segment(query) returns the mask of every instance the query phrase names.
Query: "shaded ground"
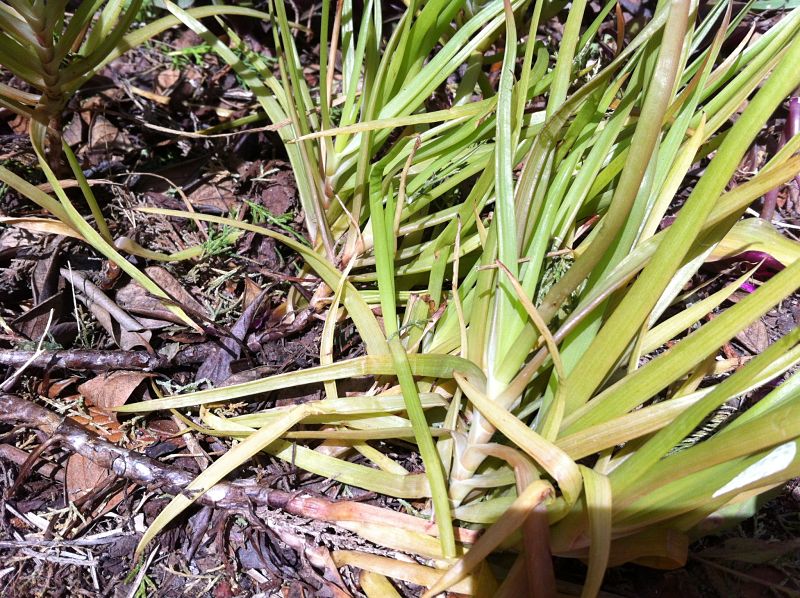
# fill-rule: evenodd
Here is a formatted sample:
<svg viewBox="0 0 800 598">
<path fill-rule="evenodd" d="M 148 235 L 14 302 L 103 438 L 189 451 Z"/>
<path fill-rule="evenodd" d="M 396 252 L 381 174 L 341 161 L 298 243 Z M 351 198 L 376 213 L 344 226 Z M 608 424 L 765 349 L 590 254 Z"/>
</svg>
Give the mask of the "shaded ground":
<svg viewBox="0 0 800 598">
<path fill-rule="evenodd" d="M 117 418 L 109 409 L 133 397 L 138 400 L 211 384 L 219 386 L 318 364 L 321 322 L 314 311 L 283 312 L 286 296 L 309 295 L 309 277 L 295 255 L 270 240 L 212 225 L 198 227 L 179 220 L 134 211 L 141 206 L 187 209 L 259 222 L 279 232 L 304 239 L 293 175 L 275 135 L 258 122 L 248 125 L 252 131 L 199 138 L 190 133 L 253 113 L 254 99 L 193 34 L 175 32 L 118 60 L 87 85 L 70 105 L 65 135 L 92 179 L 115 238 L 126 237 L 167 255 L 202 243 L 205 258 L 175 263 L 136 260 L 179 304 L 208 323 L 203 334 L 187 332 L 161 304 L 83 244 L 66 238 L 0 228 L 0 360 L 8 377 L 24 362 L 26 353 L 44 336 L 51 357 L 2 390 L 33 398 L 62 416 L 70 416 L 102 437 L 185 472 L 196 473 L 228 446 L 213 436 L 185 434 L 182 420 L 164 413 L 145 418 Z M 7 596 L 251 596 L 336 596 L 356 588 L 351 572 L 338 573 L 326 550 L 363 547 L 365 542 L 343 530 L 278 510 L 194 508 L 159 537 L 159 547 L 138 564 L 131 559 L 139 536 L 169 500 L 160 487 L 135 484 L 96 465 L 26 426 L 0 426 L 0 594 Z M 799 591 L 797 492 L 787 488 L 757 515 L 734 530 L 697 544 L 686 570 L 664 573 L 631 566 L 609 572 L 606 589 L 617 596 L 764 596 Z M 336 500 L 347 490 L 354 499 L 387 506 L 393 502 L 308 475 L 277 459 L 264 457 L 239 473 L 268 488 Z M 796 298 L 770 313 L 723 349 L 726 359 L 745 359 L 799 324 L 800 304 Z M 4 112 L 0 124 L 0 162 L 39 184 L 23 121 Z M 317 398 L 318 390 L 301 388 L 260 397 L 260 402 L 230 406 L 237 412 Z M 797 188 L 794 182 L 780 193 L 776 220 L 795 225 L 798 219 Z M 352 357 L 363 350 L 353 331 L 345 327 L 336 338 L 336 358 Z M 31 215 L 37 210 L 7 189 L 0 201 L 2 215 Z M 733 280 L 746 264 L 723 264 L 698 284 L 720 274 L 702 293 L 708 293 Z M 422 467 L 408 446 L 381 446 L 413 471 Z M 579 564 L 559 562 L 560 577 L 580 584 L 583 572 Z M 260 28 L 242 26 L 242 34 L 268 55 Z M 307 77 L 316 77 L 314 40 L 307 40 Z M 630 17 L 641 18 L 647 7 L 625 2 Z M 76 350 L 105 351 L 113 366 L 103 365 L 99 353 L 79 355 Z M 408 596 L 418 595 L 418 588 L 401 588 Z M 765 134 L 764 150 L 773 136 Z"/>
</svg>

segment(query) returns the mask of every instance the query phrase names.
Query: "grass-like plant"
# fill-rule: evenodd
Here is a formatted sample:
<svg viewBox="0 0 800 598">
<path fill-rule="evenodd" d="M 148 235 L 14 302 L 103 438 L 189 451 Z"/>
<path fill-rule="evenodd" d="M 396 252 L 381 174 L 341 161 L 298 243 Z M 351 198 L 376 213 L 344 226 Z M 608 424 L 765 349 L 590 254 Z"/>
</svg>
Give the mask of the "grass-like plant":
<svg viewBox="0 0 800 598">
<path fill-rule="evenodd" d="M 322 280 L 311 301 L 330 306 L 322 337 L 319 367 L 232 386 L 124 406 L 128 412 L 197 407 L 207 432 L 241 439 L 156 518 L 140 548 L 197 497 L 261 450 L 344 484 L 402 499 L 431 500 L 420 516 L 385 511 L 385 522 L 367 515 L 363 504 L 330 514 L 330 519 L 374 542 L 428 559 L 429 565 L 401 566 L 380 556 L 344 551 L 333 554 L 337 563 L 426 585 L 431 596 L 450 587 L 479 596 L 550 595 L 554 587 L 551 554 L 588 560 L 584 596 L 597 594 L 606 568 L 629 560 L 665 568 L 685 562 L 689 540 L 714 528 L 716 521 L 746 516 L 760 496 L 800 473 L 798 375 L 793 374 L 737 418 L 696 434 L 719 407 L 782 376 L 800 361 L 800 331 L 794 330 L 743 365 L 715 360 L 720 347 L 800 287 L 796 244 L 783 249 L 787 267 L 747 296 L 707 320 L 747 279 L 747 275 L 697 302 L 682 290 L 723 241 L 728 252 L 744 249 L 735 226 L 751 203 L 800 171 L 800 137 L 793 138 L 744 184 L 728 188 L 743 157 L 776 108 L 800 85 L 800 9 L 787 14 L 758 38 L 730 39 L 748 10 L 733 15 L 731 2 L 720 2 L 702 19 L 691 0 L 662 0 L 642 30 L 605 61 L 594 40 L 613 2 L 583 31 L 586 0 L 573 1 L 557 48 L 536 40 L 545 2 L 413 0 L 391 31 L 386 31 L 379 0 L 367 0 L 357 23 L 352 0 L 323 0 L 319 86 L 313 89 L 305 78 L 282 1 L 270 7 L 280 77 L 228 31 L 232 46 L 224 44 L 190 13 L 168 4 L 171 12 L 234 68 L 278 128 L 294 169 L 312 248 L 282 234 L 230 219 L 153 209 L 149 212 L 204 220 L 269 235 L 298 252 Z M 309 382 L 323 384 L 325 400 L 224 418 L 206 406 Z M 361 358 L 333 361 L 333 336 L 342 310 L 355 323 L 368 353 Z M 414 440 L 426 473 L 412 473 L 368 442 Z M 336 380 L 373 375 L 374 390 L 362 396 L 340 396 Z M 491 570 L 480 565 L 488 555 L 504 551 L 519 555 Z M 431 94 L 444 88 L 452 101 L 448 108 L 429 109 Z M 693 188 L 680 206 L 673 201 L 695 165 Z M 501 72 L 496 90 L 489 77 L 497 63 Z M 658 229 L 667 213 L 677 215 L 670 227 Z M 466 528 L 487 528 L 476 542 Z M 357 454 L 375 466 L 354 463 Z M 290 309 L 304 300 L 289 296 Z"/>
<path fill-rule="evenodd" d="M 0 165 L 0 180 L 18 191 L 57 219 L 3 219 L 9 224 L 62 234 L 86 241 L 100 253 L 115 263 L 151 293 L 165 299 L 169 298 L 156 284 L 124 258 L 117 250 L 99 204 L 72 150 L 62 142 L 61 129 L 62 117 L 68 101 L 76 91 L 112 60 L 180 22 L 174 17 L 165 17 L 137 29 L 132 27 L 143 0 L 82 0 L 72 14 L 67 13 L 67 0 L 11 0 L 0 3 L 0 65 L 16 78 L 18 85 L 0 84 L 0 105 L 28 118 L 31 141 L 46 177 L 55 190 L 55 199 Z M 73 205 L 59 182 L 64 156 L 72 174 L 78 181 L 96 225 L 92 227 Z M 260 15 L 251 9 L 231 7 L 203 7 L 191 11 L 199 17 L 223 14 Z M 180 308 L 169 302 L 168 307 L 189 325 L 200 329 Z"/>
<path fill-rule="evenodd" d="M 0 86 L 0 104 L 30 119 L 32 134 L 42 146 L 49 135 L 52 153 L 61 155 L 60 124 L 63 111 L 70 96 L 106 63 L 109 55 L 122 42 L 142 4 L 141 0 L 134 0 L 126 6 L 124 2 L 83 1 L 72 16 L 67 16 L 67 0 L 58 0 L 54 2 L 17 0 L 0 3 L 0 63 L 22 83 L 27 84 L 35 93 L 7 85 Z"/>
</svg>

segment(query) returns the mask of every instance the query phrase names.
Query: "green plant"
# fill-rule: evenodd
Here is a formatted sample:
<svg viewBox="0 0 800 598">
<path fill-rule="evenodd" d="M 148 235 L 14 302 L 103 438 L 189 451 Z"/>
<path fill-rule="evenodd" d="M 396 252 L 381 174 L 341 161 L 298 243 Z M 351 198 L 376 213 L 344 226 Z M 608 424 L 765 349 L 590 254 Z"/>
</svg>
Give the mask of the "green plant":
<svg viewBox="0 0 800 598">
<path fill-rule="evenodd" d="M 746 39 L 722 57 L 720 50 L 748 12 L 733 14 L 730 2 L 718 2 L 702 20 L 689 0 L 661 1 L 652 19 L 610 61 L 589 73 L 574 68 L 576 56 L 589 47 L 613 2 L 582 32 L 586 1 L 573 2 L 554 56 L 534 39 L 545 2 L 413 0 L 393 30 L 385 35 L 380 1 L 366 1 L 361 22 L 353 21 L 352 1 L 323 2 L 319 92 L 308 88 L 282 2 L 271 11 L 280 77 L 275 77 L 254 55 L 246 64 L 193 16 L 168 3 L 168 8 L 238 72 L 279 130 L 296 174 L 312 248 L 266 228 L 219 217 L 152 209 L 146 211 L 203 220 L 268 235 L 300 254 L 323 282 L 313 300 L 327 300 L 332 317 L 342 306 L 364 340 L 367 356 L 333 362 L 334 316 L 325 321 L 318 368 L 119 408 L 130 413 L 201 406 L 300 384 L 323 383 L 325 400 L 230 417 L 200 408 L 205 432 L 242 438 L 163 511 L 143 539 L 140 548 L 197 496 L 261 450 L 347 485 L 399 498 L 429 499 L 436 530 L 402 519 L 404 528 L 353 515 L 335 520 L 371 541 L 433 560 L 435 567 L 414 569 L 412 581 L 429 587 L 429 596 L 451 587 L 480 595 L 548 595 L 554 588 L 551 554 L 589 560 L 584 596 L 597 594 L 606 568 L 629 560 L 666 568 L 684 563 L 689 540 L 721 518 L 739 518 L 758 495 L 800 474 L 798 376 L 795 372 L 751 409 L 715 427 L 702 442 L 680 445 L 720 406 L 789 372 L 800 360 L 800 330 L 792 331 L 742 367 L 719 372 L 713 359 L 722 345 L 800 287 L 798 245 L 789 244 L 784 270 L 707 323 L 703 317 L 730 298 L 742 279 L 673 316 L 667 310 L 721 242 L 744 249 L 736 224 L 750 203 L 800 170 L 800 137 L 792 138 L 749 182 L 727 189 L 745 153 L 774 111 L 800 83 L 800 9 L 787 14 L 756 40 Z M 367 442 L 414 437 L 426 474 L 411 474 Z M 340 444 L 340 457 L 320 453 L 290 434 L 298 423 L 338 426 L 325 431 L 328 444 Z M 382 383 L 364 397 L 339 397 L 336 380 L 370 375 Z M 429 111 L 427 99 L 463 65 L 451 108 Z M 383 557 L 343 551 L 334 560 L 380 574 L 390 565 Z M 518 552 L 516 563 L 499 577 L 480 564 L 500 549 Z M 692 166 L 702 165 L 693 189 L 679 209 L 672 202 Z M 497 91 L 489 79 L 493 46 L 503 61 Z M 457 523 L 487 527 L 469 548 Z M 657 232 L 669 209 L 677 209 L 674 224 Z M 348 460 L 356 452 L 376 464 L 374 469 Z M 529 109 L 532 99 L 544 98 L 544 110 Z M 342 52 L 340 78 L 333 76 L 338 52 Z M 466 195 L 454 192 L 462 182 L 472 186 Z M 234 47 L 243 50 L 233 31 L 226 31 Z M 384 317 L 379 324 L 372 309 L 377 303 Z"/>
<path fill-rule="evenodd" d="M 145 598 L 153 592 L 157 591 L 157 587 L 153 580 L 145 573 L 152 559 L 148 559 L 147 562 L 142 562 L 132 569 L 125 578 L 124 582 L 128 584 L 137 584 L 132 594 L 135 598 Z"/>
<path fill-rule="evenodd" d="M 251 211 L 253 224 L 260 225 L 267 223 L 274 225 L 301 242 L 306 243 L 306 240 L 289 225 L 293 219 L 293 215 L 288 213 L 277 215 L 272 213 L 270 210 L 263 206 L 250 201 L 245 201 Z"/>
<path fill-rule="evenodd" d="M 240 231 L 238 231 L 228 225 L 223 225 L 219 227 L 210 227 L 208 231 L 208 238 L 202 245 L 204 255 L 211 256 L 218 256 L 232 251 L 234 243 L 240 235 Z"/>
<path fill-rule="evenodd" d="M 19 0 L 0 3 L 0 63 L 20 80 L 37 91 L 32 93 L 6 85 L 0 87 L 0 104 L 31 119 L 31 133 L 42 147 L 49 132 L 51 141 L 50 151 L 60 153 L 60 119 L 68 98 L 104 64 L 109 53 L 118 46 L 130 27 L 141 5 L 141 0 L 132 0 L 126 8 L 123 2 L 83 1 L 71 18 L 66 17 L 67 0 L 58 0 L 54 2 Z M 103 3 L 103 10 L 97 12 Z"/>
<path fill-rule="evenodd" d="M 29 118 L 31 139 L 42 170 L 55 191 L 55 199 L 1 165 L 0 180 L 51 214 L 56 219 L 21 218 L 4 218 L 3 222 L 36 230 L 68 235 L 85 241 L 156 296 L 168 299 L 167 295 L 151 280 L 136 268 L 117 251 L 101 209 L 74 153 L 61 140 L 61 118 L 68 99 L 104 66 L 125 52 L 180 22 L 170 15 L 131 31 L 131 27 L 143 0 L 82 0 L 73 14 L 67 15 L 67 0 L 11 0 L 0 4 L 0 65 L 37 92 L 33 93 L 0 83 L 0 105 Z M 95 227 L 91 226 L 70 201 L 57 176 L 62 156 L 66 157 L 69 168 L 78 182 L 95 221 Z M 260 15 L 251 9 L 213 6 L 191 10 L 198 18 L 222 14 Z M 200 329 L 181 309 L 170 302 L 166 306 L 193 328 Z"/>
<path fill-rule="evenodd" d="M 190 64 L 203 65 L 205 56 L 212 50 L 208 44 L 200 44 L 171 51 L 165 54 L 171 58 L 173 68 L 179 68 L 184 67 Z"/>
</svg>

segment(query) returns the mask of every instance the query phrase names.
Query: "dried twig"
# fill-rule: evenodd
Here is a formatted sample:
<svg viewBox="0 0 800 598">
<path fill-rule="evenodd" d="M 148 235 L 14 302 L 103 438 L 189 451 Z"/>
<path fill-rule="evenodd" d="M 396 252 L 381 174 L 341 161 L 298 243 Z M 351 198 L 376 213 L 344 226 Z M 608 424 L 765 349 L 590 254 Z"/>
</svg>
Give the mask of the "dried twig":
<svg viewBox="0 0 800 598">
<path fill-rule="evenodd" d="M 59 539 L 51 540 L 34 537 L 26 537 L 21 540 L 0 540 L 0 549 L 14 549 L 22 547 L 35 548 L 39 547 L 46 548 L 92 547 L 119 542 L 122 537 L 134 535 L 130 533 L 114 530 L 111 534 L 107 532 L 81 538 L 77 538 L 69 540 L 65 539 Z"/>
<path fill-rule="evenodd" d="M 71 350 L 42 351 L 40 355 L 32 360 L 27 367 L 38 369 L 61 368 L 77 370 L 99 371 L 114 370 L 140 370 L 151 371 L 168 365 L 168 359 L 141 351 Z M 35 355 L 35 351 L 9 350 L 0 350 L 0 365 L 20 367 Z"/>
<path fill-rule="evenodd" d="M 142 454 L 111 444 L 69 418 L 64 418 L 32 402 L 15 395 L 0 393 L 0 420 L 36 428 L 58 439 L 60 446 L 70 451 L 81 455 L 129 480 L 173 495 L 182 492 L 194 478 L 193 473 L 169 467 Z M 247 512 L 253 507 L 269 507 L 302 517 L 329 522 L 353 522 L 382 524 L 425 533 L 435 533 L 435 524 L 412 516 L 352 501 L 333 502 L 327 499 L 272 489 L 252 480 L 218 483 L 212 490 L 196 498 L 198 503 L 209 506 Z M 470 544 L 476 542 L 479 533 L 457 527 L 456 536 L 459 541 Z"/>
<path fill-rule="evenodd" d="M 113 301 L 95 285 L 81 272 L 68 269 L 62 268 L 59 273 L 72 284 L 74 288 L 86 298 L 87 305 L 97 304 L 110 313 L 125 331 L 140 331 L 146 329 L 143 325 Z"/>
<path fill-rule="evenodd" d="M 29 453 L 14 446 L 7 444 L 0 444 L 0 458 L 15 463 L 20 466 L 26 463 L 29 457 Z M 54 479 L 59 482 L 64 483 L 65 475 L 64 469 L 52 463 L 44 461 L 36 470 L 37 473 Z M 0 542 L 0 548 L 2 548 L 2 542 Z"/>
<path fill-rule="evenodd" d="M 69 269 L 62 268 L 59 273 L 72 284 L 75 292 L 75 297 L 87 306 L 97 321 L 109 334 L 120 348 L 127 350 L 136 347 L 143 347 L 152 352 L 152 348 L 149 343 L 152 334 L 144 325 L 114 302 L 98 287 L 90 281 L 83 273 Z"/>
</svg>

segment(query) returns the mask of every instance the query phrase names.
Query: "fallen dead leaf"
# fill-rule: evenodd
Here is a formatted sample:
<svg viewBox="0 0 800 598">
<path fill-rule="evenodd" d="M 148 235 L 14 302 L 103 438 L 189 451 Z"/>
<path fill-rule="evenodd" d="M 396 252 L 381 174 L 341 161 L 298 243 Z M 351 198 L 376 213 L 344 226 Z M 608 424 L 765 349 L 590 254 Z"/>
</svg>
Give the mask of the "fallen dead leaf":
<svg viewBox="0 0 800 598">
<path fill-rule="evenodd" d="M 106 157 L 111 150 L 129 151 L 133 147 L 128 136 L 124 131 L 120 131 L 114 124 L 102 115 L 95 115 L 91 123 L 88 136 L 88 144 L 84 149 L 88 157 L 96 162 Z"/>
<path fill-rule="evenodd" d="M 195 32 L 187 28 L 179 33 L 174 41 L 172 41 L 172 46 L 176 49 L 184 49 L 199 45 L 199 44 L 203 43 L 203 39 Z M 176 3 L 182 8 L 187 8 L 191 4 L 187 4 L 184 0 Z"/>
<path fill-rule="evenodd" d="M 61 275 L 71 283 L 76 292 L 75 297 L 87 306 L 97 321 L 110 335 L 121 349 L 128 350 L 140 346 L 152 352 L 149 341 L 152 336 L 152 331 L 148 329 L 111 299 L 98 287 L 79 272 L 61 268 Z"/>
<path fill-rule="evenodd" d="M 70 501 L 74 501 L 84 496 L 91 491 L 102 484 L 109 476 L 108 471 L 80 454 L 72 454 L 67 461 L 66 467 L 65 482 L 67 493 Z"/>
<path fill-rule="evenodd" d="M 116 140 L 120 134 L 120 130 L 107 119 L 101 115 L 96 115 L 92 121 L 89 136 L 89 143 L 93 146 L 92 149 L 96 149 L 96 145 L 105 146 L 112 145 Z"/>
<path fill-rule="evenodd" d="M 261 204 L 274 215 L 280 215 L 291 211 L 296 202 L 296 185 L 295 180 L 289 165 L 281 161 L 273 160 L 264 165 L 265 170 L 269 171 L 276 170 L 269 178 L 269 183 L 261 194 Z"/>
<path fill-rule="evenodd" d="M 769 335 L 767 328 L 763 321 L 758 320 L 736 335 L 736 338 L 750 351 L 754 354 L 760 354 L 768 347 L 770 342 Z"/>
<path fill-rule="evenodd" d="M 206 361 L 201 364 L 196 375 L 197 379 L 208 378 L 215 386 L 225 381 L 232 373 L 231 364 L 241 356 L 241 344 L 250 329 L 253 322 L 267 298 L 267 293 L 265 289 L 243 312 L 230 331 L 233 338 L 223 338 Z M 239 339 L 238 343 L 235 339 Z"/>
<path fill-rule="evenodd" d="M 80 379 L 78 376 L 70 376 L 70 377 L 52 382 L 48 384 L 48 383 L 44 381 L 39 383 L 39 389 L 36 391 L 47 396 L 51 399 L 57 399 L 63 392 Z"/>
<path fill-rule="evenodd" d="M 73 418 L 80 424 L 91 429 L 113 444 L 119 442 L 124 438 L 115 414 L 111 409 L 126 402 L 144 380 L 154 374 L 119 370 L 106 375 L 99 375 L 78 387 L 88 407 L 88 417 L 78 416 Z M 110 474 L 105 468 L 78 454 L 72 454 L 67 462 L 65 484 L 69 498 L 73 501 L 80 498 L 104 483 Z M 113 508 L 122 498 L 122 493 L 117 493 L 108 503 L 104 509 Z"/>
<path fill-rule="evenodd" d="M 176 423 L 172 420 L 164 419 L 150 421 L 147 428 L 159 437 L 160 440 L 174 439 L 181 440 L 179 437 L 180 431 Z"/>
<path fill-rule="evenodd" d="M 20 332 L 29 338 L 34 339 L 42 338 L 52 322 L 58 322 L 65 303 L 62 294 L 58 291 L 59 277 L 59 271 L 61 262 L 59 255 L 60 247 L 66 238 L 58 236 L 49 241 L 47 248 L 48 257 L 38 261 L 34 267 L 31 278 L 31 284 L 35 305 L 30 311 L 16 319 Z"/>
<path fill-rule="evenodd" d="M 145 379 L 153 377 L 153 374 L 142 372 L 120 370 L 106 374 L 102 374 L 80 385 L 78 389 L 84 398 L 87 405 L 101 408 L 111 412 L 111 409 L 125 403 Z"/>
<path fill-rule="evenodd" d="M 250 306 L 253 302 L 260 294 L 262 290 L 259 285 L 249 278 L 245 277 L 244 280 L 244 293 L 243 308 L 245 309 Z"/>
<path fill-rule="evenodd" d="M 130 281 L 117 291 L 115 299 L 119 306 L 137 316 L 137 320 L 150 330 L 162 328 L 169 326 L 171 322 L 178 322 L 177 318 L 163 306 L 159 300 L 152 296 L 142 287 L 134 281 Z"/>
<path fill-rule="evenodd" d="M 174 276 L 164 268 L 159 266 L 151 266 L 144 269 L 148 276 L 172 297 L 179 301 L 183 305 L 210 317 L 210 315 L 204 306 L 194 298 Z"/>
<path fill-rule="evenodd" d="M 110 312 L 102 306 L 97 303 L 89 302 L 88 307 L 98 322 L 110 335 L 121 349 L 126 350 L 130 350 L 137 347 L 142 347 L 150 351 L 152 351 L 149 341 L 152 335 L 152 330 L 144 330 L 140 331 L 123 329 L 114 322 L 119 320 L 112 316 Z M 137 324 L 141 325 L 137 320 Z"/>
<path fill-rule="evenodd" d="M 79 114 L 74 114 L 72 118 L 63 131 L 63 141 L 71 147 L 73 147 L 80 143 L 83 139 L 83 131 L 84 123 Z"/>
<path fill-rule="evenodd" d="M 118 305 L 139 317 L 139 321 L 148 328 L 164 327 L 170 322 L 176 322 L 176 317 L 164 305 L 160 300 L 150 294 L 136 282 L 131 281 L 118 290 L 115 299 Z M 145 269 L 146 274 L 162 289 L 184 307 L 205 317 L 211 317 L 204 306 L 195 299 L 165 268 L 158 266 L 152 266 Z"/>
<path fill-rule="evenodd" d="M 181 73 L 176 69 L 165 69 L 159 73 L 156 79 L 157 86 L 156 87 L 156 92 L 160 94 L 164 94 L 174 86 L 181 78 Z"/>
<path fill-rule="evenodd" d="M 97 95 L 93 95 L 81 101 L 79 114 L 87 125 L 91 124 L 93 115 L 104 110 L 104 103 L 102 98 Z"/>
<path fill-rule="evenodd" d="M 92 461 L 76 453 L 71 455 L 67 461 L 64 483 L 70 500 L 73 501 L 82 497 L 96 488 L 102 486 L 111 475 L 106 469 L 96 464 Z M 96 507 L 90 515 L 95 518 L 100 517 L 114 509 L 136 486 L 130 485 L 116 493 Z"/>
<path fill-rule="evenodd" d="M 217 173 L 210 181 L 202 184 L 189 194 L 188 199 L 195 208 L 214 208 L 226 213 L 230 211 L 236 202 L 236 185 L 235 181 L 231 179 L 228 172 Z"/>
</svg>

